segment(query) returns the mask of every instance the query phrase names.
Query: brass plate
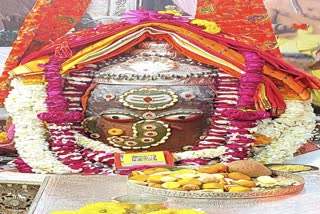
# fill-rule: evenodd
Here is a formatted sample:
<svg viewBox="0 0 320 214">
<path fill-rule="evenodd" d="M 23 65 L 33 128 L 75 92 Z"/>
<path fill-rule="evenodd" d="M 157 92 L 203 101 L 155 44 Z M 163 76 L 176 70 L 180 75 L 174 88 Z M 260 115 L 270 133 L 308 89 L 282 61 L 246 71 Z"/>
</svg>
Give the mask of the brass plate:
<svg viewBox="0 0 320 214">
<path fill-rule="evenodd" d="M 297 164 L 265 164 L 265 166 L 272 170 L 277 171 L 288 172 L 293 173 L 307 171 L 315 170 L 319 170 L 319 168 L 311 165 Z"/>
<path fill-rule="evenodd" d="M 183 191 L 171 190 L 156 188 L 151 187 L 142 185 L 129 181 L 127 182 L 129 190 L 136 192 L 143 193 L 147 193 L 167 196 L 170 197 L 182 197 L 189 198 L 220 199 L 232 199 L 243 198 L 241 199 L 250 198 L 259 198 L 272 197 L 286 195 L 290 194 L 297 193 L 303 190 L 304 186 L 304 178 L 298 175 L 294 174 L 277 171 L 273 171 L 273 174 L 276 175 L 282 176 L 286 178 L 291 179 L 297 182 L 297 184 L 292 186 L 288 186 L 269 189 L 259 191 L 243 192 L 212 192 L 190 191 Z"/>
</svg>

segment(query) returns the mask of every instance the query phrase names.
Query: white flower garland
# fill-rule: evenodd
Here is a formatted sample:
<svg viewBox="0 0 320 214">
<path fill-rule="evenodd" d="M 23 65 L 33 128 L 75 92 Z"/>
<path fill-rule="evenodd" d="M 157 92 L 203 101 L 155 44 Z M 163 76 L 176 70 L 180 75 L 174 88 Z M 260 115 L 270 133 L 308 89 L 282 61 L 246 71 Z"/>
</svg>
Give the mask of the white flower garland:
<svg viewBox="0 0 320 214">
<path fill-rule="evenodd" d="M 46 97 L 45 86 L 40 84 L 34 85 L 27 85 L 15 78 L 12 82 L 13 89 L 6 100 L 5 106 L 15 125 L 15 146 L 20 156 L 27 164 L 31 166 L 33 171 L 37 173 L 55 173 L 59 174 L 68 173 L 74 173 L 75 171 L 58 161 L 49 149 L 46 140 L 46 130 L 41 120 L 37 119 L 37 114 L 46 111 L 45 101 Z M 250 131 L 265 135 L 274 139 L 271 143 L 254 155 L 253 159 L 265 163 L 278 163 L 292 158 L 295 151 L 309 139 L 311 138 L 313 129 L 315 128 L 316 117 L 310 104 L 302 101 L 286 101 L 287 107 L 286 112 L 282 114 L 279 118 L 273 120 L 269 119 L 262 120 L 258 122 L 258 126 Z M 215 149 L 206 149 L 195 151 L 178 152 L 173 154 L 175 161 L 202 158 L 211 158 L 221 157 L 226 151 L 226 146 L 221 146 Z M 116 152 L 123 152 L 119 149 L 108 146 L 98 141 L 90 139 L 80 134 L 75 134 L 76 142 L 79 146 L 90 149 L 94 151 L 101 151 L 113 153 Z"/>
<path fill-rule="evenodd" d="M 312 137 L 312 132 L 316 125 L 316 116 L 313 112 L 312 104 L 301 101 L 286 100 L 287 110 L 278 118 L 273 120 L 271 119 L 265 119 L 258 122 L 258 126 L 252 129 L 251 128 L 251 132 L 255 132 L 272 138 L 272 142 L 261 150 L 257 152 L 253 158 L 258 161 L 264 163 L 280 163 L 293 158 L 293 154 L 304 144 Z"/>
<path fill-rule="evenodd" d="M 176 161 L 200 158 L 207 158 L 211 159 L 219 157 L 225 153 L 227 147 L 221 146 L 219 147 L 215 149 L 205 149 L 194 151 L 188 151 L 175 153 L 173 154 L 175 162 Z M 101 151 L 113 153 L 116 152 L 122 153 L 123 151 L 120 150 L 120 149 L 109 146 L 99 141 L 94 140 L 86 137 L 76 132 L 75 136 L 77 145 L 81 146 L 85 148 L 88 148 L 94 151 Z"/>
<path fill-rule="evenodd" d="M 188 151 L 175 153 L 173 154 L 174 158 L 175 161 L 186 160 L 192 160 L 198 158 L 208 158 L 212 159 L 215 158 L 220 157 L 224 154 L 227 148 L 224 146 L 220 146 L 215 149 L 205 149 L 193 151 Z"/>
<path fill-rule="evenodd" d="M 63 174 L 73 172 L 70 168 L 57 161 L 48 147 L 48 144 L 46 140 L 46 130 L 41 120 L 37 118 L 37 114 L 47 111 L 45 103 L 46 96 L 45 86 L 41 84 L 31 85 L 26 85 L 21 80 L 15 79 L 11 83 L 12 89 L 5 102 L 5 106 L 8 113 L 12 118 L 15 125 L 15 146 L 20 156 L 32 169 L 36 173 L 52 173 Z"/>
</svg>

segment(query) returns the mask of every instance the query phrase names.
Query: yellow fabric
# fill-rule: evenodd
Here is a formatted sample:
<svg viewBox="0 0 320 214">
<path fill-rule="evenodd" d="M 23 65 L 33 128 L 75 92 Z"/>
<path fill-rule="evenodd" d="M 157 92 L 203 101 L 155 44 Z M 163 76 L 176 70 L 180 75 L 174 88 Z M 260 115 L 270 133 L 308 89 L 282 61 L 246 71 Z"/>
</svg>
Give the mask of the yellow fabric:
<svg viewBox="0 0 320 214">
<path fill-rule="evenodd" d="M 142 26 L 146 26 L 148 24 L 146 24 L 142 25 L 136 26 L 127 30 L 125 30 L 114 35 L 105 39 L 90 46 L 78 52 L 78 53 L 62 64 L 62 71 L 66 71 L 82 61 L 84 61 L 90 53 L 98 51 L 107 46 L 115 39 L 122 36 L 127 34 L 130 32 L 134 31 Z"/>
<path fill-rule="evenodd" d="M 311 97 L 311 93 L 303 83 L 299 80 L 295 80 L 290 74 L 279 71 L 274 69 L 268 65 L 265 65 L 263 68 L 263 72 L 264 74 L 272 77 L 277 79 L 281 81 L 298 94 L 299 96 L 302 100 L 309 100 Z"/>
<path fill-rule="evenodd" d="M 19 66 L 10 71 L 9 74 L 12 76 L 28 75 L 29 74 L 42 73 L 43 69 L 42 67 L 39 67 L 39 65 L 47 63 L 49 60 L 49 56 L 45 56 L 40 58 L 29 62 L 25 64 Z"/>
<path fill-rule="evenodd" d="M 312 103 L 317 106 L 320 106 L 320 90 L 311 90 L 311 92 L 313 96 Z M 311 70 L 310 73 L 318 78 L 320 78 L 320 69 L 316 70 Z"/>
<path fill-rule="evenodd" d="M 272 106 L 268 99 L 268 98 L 266 94 L 266 87 L 264 83 L 260 83 L 258 86 L 258 88 L 255 95 L 255 99 L 256 109 L 261 110 L 268 110 L 272 108 Z"/>
<path fill-rule="evenodd" d="M 320 34 L 315 34 L 313 31 L 313 27 L 309 26 L 307 30 L 305 30 L 299 29 L 296 34 L 295 38 L 285 39 L 280 37 L 277 39 L 281 52 L 286 53 L 297 53 L 297 54 L 301 53 L 306 54 L 310 56 L 316 57 L 317 53 L 320 49 Z"/>
<path fill-rule="evenodd" d="M 111 51 L 115 49 L 112 44 L 115 39 L 122 36 L 131 30 L 121 32 L 105 39 L 98 42 L 90 46 L 79 52 L 74 56 L 62 64 L 62 74 L 68 70 L 78 64 L 84 61 L 88 61 L 93 59 L 91 56 L 100 51 L 106 54 Z M 224 65 L 241 74 L 245 72 L 240 69 L 240 68 L 236 66 L 231 63 L 212 55 L 197 47 L 193 45 L 190 45 L 188 41 L 183 41 L 183 39 L 175 34 L 167 31 L 163 31 L 165 33 L 169 33 L 175 40 L 178 43 L 185 48 L 195 53 L 220 64 Z M 134 33 L 130 35 L 121 39 L 123 42 L 120 46 L 125 45 L 130 41 L 130 37 L 134 36 Z M 170 25 L 163 24 L 160 26 L 171 28 Z M 149 28 L 156 32 L 158 31 L 163 32 L 153 28 Z M 131 29 L 135 29 L 138 27 L 133 27 Z M 225 49 L 229 49 L 226 46 Z M 141 28 L 141 24 L 139 27 Z"/>
</svg>

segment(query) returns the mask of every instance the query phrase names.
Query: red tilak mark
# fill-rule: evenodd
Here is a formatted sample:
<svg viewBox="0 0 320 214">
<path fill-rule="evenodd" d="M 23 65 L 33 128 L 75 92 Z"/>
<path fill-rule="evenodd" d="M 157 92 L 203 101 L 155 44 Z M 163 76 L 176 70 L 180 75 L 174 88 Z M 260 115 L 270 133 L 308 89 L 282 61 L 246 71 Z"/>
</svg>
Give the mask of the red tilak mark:
<svg viewBox="0 0 320 214">
<path fill-rule="evenodd" d="M 146 97 L 142 100 L 146 102 L 151 102 L 152 100 L 152 98 L 150 97 Z"/>
</svg>

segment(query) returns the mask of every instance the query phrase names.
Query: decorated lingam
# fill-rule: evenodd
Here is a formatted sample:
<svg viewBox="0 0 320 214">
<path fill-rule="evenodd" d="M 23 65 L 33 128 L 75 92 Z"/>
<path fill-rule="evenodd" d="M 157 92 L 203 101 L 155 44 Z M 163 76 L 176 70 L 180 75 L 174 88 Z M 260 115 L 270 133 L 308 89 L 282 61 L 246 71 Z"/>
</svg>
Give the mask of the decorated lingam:
<svg viewBox="0 0 320 214">
<path fill-rule="evenodd" d="M 91 138 L 99 140 L 107 144 L 126 150 L 159 150 L 180 151 L 191 150 L 205 134 L 211 121 L 210 117 L 213 111 L 214 91 L 214 78 L 217 74 L 217 70 L 212 67 L 205 66 L 181 56 L 175 61 L 160 55 L 179 56 L 179 53 L 164 41 L 149 41 L 141 43 L 139 47 L 145 49 L 136 49 L 126 56 L 126 61 L 106 66 L 94 72 L 93 86 L 89 91 L 86 105 L 86 119 L 82 122 L 86 132 Z"/>
</svg>

